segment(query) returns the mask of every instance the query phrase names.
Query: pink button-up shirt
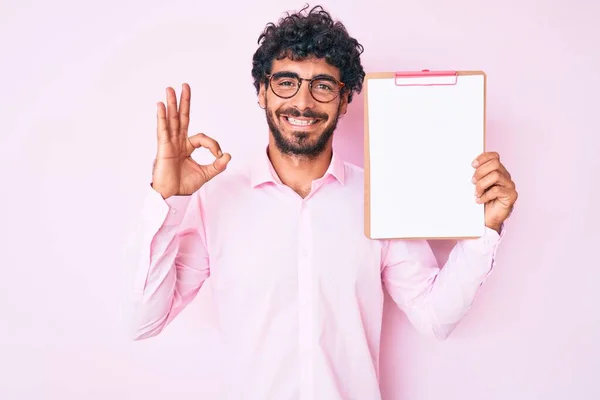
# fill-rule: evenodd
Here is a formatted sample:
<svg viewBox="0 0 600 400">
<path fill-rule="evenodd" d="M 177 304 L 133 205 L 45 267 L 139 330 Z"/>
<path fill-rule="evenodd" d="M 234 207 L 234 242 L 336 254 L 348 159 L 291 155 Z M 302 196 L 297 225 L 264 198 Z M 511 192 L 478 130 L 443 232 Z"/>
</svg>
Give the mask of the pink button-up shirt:
<svg viewBox="0 0 600 400">
<path fill-rule="evenodd" d="M 226 171 L 205 185 L 192 196 L 173 197 L 166 200 L 150 188 L 144 213 L 146 224 L 141 264 L 136 277 L 134 327 L 134 338 L 141 339 L 157 335 L 192 301 L 203 284 L 210 278 L 223 354 L 219 357 L 223 363 L 221 391 L 218 400 L 380 400 L 378 363 L 384 287 L 418 330 L 445 339 L 469 309 L 480 287 L 493 268 L 495 252 L 501 236 L 488 228 L 482 238 L 458 241 L 443 269 L 439 268 L 426 240 L 369 240 L 363 234 L 363 169 L 342 161 L 336 153 L 326 174 L 313 182 L 310 195 L 303 199 L 278 179 L 265 153 L 245 172 Z"/>
</svg>

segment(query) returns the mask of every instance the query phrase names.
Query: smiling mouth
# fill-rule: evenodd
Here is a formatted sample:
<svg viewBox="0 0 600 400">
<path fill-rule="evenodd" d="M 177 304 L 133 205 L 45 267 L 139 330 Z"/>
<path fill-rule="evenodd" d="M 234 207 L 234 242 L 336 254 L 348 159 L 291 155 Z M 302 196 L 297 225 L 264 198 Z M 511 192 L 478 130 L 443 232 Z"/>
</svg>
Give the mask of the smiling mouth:
<svg viewBox="0 0 600 400">
<path fill-rule="evenodd" d="M 314 125 L 320 121 L 319 119 L 300 119 L 287 116 L 283 116 L 284 120 L 285 120 L 291 125 L 298 127 L 305 127 Z"/>
</svg>

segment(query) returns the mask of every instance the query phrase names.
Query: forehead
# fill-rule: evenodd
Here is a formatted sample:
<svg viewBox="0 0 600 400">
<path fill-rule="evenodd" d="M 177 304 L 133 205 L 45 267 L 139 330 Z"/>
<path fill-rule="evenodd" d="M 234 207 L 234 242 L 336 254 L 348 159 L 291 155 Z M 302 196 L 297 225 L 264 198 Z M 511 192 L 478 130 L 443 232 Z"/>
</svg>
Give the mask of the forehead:
<svg viewBox="0 0 600 400">
<path fill-rule="evenodd" d="M 288 71 L 297 73 L 301 77 L 306 78 L 310 78 L 317 75 L 324 74 L 330 75 L 339 80 L 340 78 L 340 73 L 339 69 L 326 62 L 326 59 L 311 58 L 300 60 L 292 60 L 289 58 L 285 58 L 281 60 L 275 59 L 272 64 L 271 73 L 275 73 L 281 71 Z"/>
</svg>

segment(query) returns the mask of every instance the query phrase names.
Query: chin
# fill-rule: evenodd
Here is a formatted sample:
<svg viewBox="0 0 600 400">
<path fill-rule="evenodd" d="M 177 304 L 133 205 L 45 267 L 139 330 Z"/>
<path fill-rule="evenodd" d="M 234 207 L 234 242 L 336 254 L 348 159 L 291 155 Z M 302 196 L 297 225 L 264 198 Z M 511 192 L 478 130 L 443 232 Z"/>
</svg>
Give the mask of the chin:
<svg viewBox="0 0 600 400">
<path fill-rule="evenodd" d="M 267 111 L 267 121 L 276 146 L 281 153 L 294 156 L 313 158 L 318 156 L 326 150 L 336 128 L 336 123 L 327 123 L 328 118 L 305 117 L 295 118 L 282 114 L 277 117 L 273 114 Z M 337 117 L 332 120 L 337 122 Z"/>
<path fill-rule="evenodd" d="M 327 147 L 330 137 L 326 132 L 322 132 L 311 134 L 304 132 L 297 132 L 285 133 L 281 135 L 276 131 L 274 131 L 273 136 L 277 147 L 282 153 L 290 155 L 310 157 L 315 157 L 323 153 L 323 152 Z"/>
</svg>

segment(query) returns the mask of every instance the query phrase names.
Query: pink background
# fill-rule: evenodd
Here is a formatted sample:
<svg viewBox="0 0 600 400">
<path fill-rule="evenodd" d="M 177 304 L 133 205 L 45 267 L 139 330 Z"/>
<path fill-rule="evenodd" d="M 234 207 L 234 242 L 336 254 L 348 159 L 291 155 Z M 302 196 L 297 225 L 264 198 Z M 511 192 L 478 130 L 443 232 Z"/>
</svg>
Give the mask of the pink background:
<svg viewBox="0 0 600 400">
<path fill-rule="evenodd" d="M 4 400 L 210 399 L 211 344 L 208 286 L 160 338 L 136 343 L 129 340 L 121 312 L 135 258 L 124 246 L 137 243 L 130 230 L 141 201 L 140 185 L 148 180 L 155 147 L 155 102 L 164 99 L 164 87 L 189 82 L 193 93 L 191 130 L 216 137 L 238 166 L 250 152 L 264 146 L 267 131 L 262 110 L 258 109 L 250 77 L 251 59 L 260 30 L 287 10 L 303 7 L 300 1 L 262 0 L 247 2 L 166 1 L 38 2 L 4 2 L 0 5 L 1 109 L 0 156 L 1 253 L 0 304 L 0 398 Z M 470 314 L 448 340 L 440 342 L 418 336 L 398 310 L 388 306 L 384 328 L 382 385 L 386 400 L 459 399 L 463 400 L 600 399 L 600 310 L 598 246 L 600 242 L 598 200 L 600 133 L 595 115 L 600 107 L 599 4 L 593 1 L 478 1 L 474 0 L 360 1 L 337 0 L 324 3 L 366 47 L 363 62 L 368 71 L 403 69 L 484 69 L 488 74 L 488 149 L 499 151 L 518 186 L 520 197 L 498 256 L 497 270 L 487 282 Z M 362 165 L 362 95 L 357 97 L 337 132 L 336 146 L 348 159 Z M 436 243 L 441 262 L 452 243 Z"/>
</svg>

